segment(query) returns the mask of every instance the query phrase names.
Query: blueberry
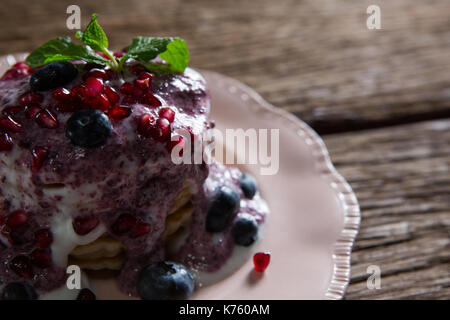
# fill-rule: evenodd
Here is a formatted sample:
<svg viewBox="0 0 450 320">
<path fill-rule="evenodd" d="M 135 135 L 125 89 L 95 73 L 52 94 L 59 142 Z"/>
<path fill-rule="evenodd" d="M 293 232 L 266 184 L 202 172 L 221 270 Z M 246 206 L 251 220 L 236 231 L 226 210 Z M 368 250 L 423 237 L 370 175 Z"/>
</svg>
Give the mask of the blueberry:
<svg viewBox="0 0 450 320">
<path fill-rule="evenodd" d="M 232 219 L 234 214 L 239 208 L 240 196 L 233 188 L 223 185 L 216 188 L 212 194 L 211 197 L 206 219 L 206 230 L 209 232 L 219 232 L 224 230 L 228 226 Z"/>
<path fill-rule="evenodd" d="M 253 176 L 249 174 L 243 173 L 240 180 L 240 187 L 242 190 L 246 198 L 251 199 L 253 198 L 256 193 L 257 189 L 257 186 L 256 181 Z"/>
<path fill-rule="evenodd" d="M 44 91 L 52 89 L 63 86 L 71 82 L 76 78 L 78 74 L 78 70 L 72 63 L 66 62 L 52 62 L 45 65 L 40 69 L 33 73 L 30 79 L 30 86 L 33 91 Z"/>
<path fill-rule="evenodd" d="M 17 282 L 13 282 L 6 285 L 3 289 L 2 294 L 1 296 L 2 300 L 33 300 L 37 299 L 37 295 L 34 289 L 34 288 L 27 284 Z"/>
<path fill-rule="evenodd" d="M 105 143 L 107 139 L 110 135 L 112 130 L 112 126 L 108 117 L 102 111 L 91 109 L 85 109 L 74 113 L 67 122 L 66 129 L 66 137 L 75 145 L 86 148 L 99 146 Z"/>
<path fill-rule="evenodd" d="M 245 215 L 236 219 L 233 225 L 231 232 L 234 242 L 238 245 L 244 246 L 248 246 L 255 242 L 258 231 L 258 225 L 254 217 L 249 215 Z"/>
<path fill-rule="evenodd" d="M 137 284 L 137 291 L 140 297 L 145 300 L 164 300 L 187 299 L 193 292 L 195 283 L 194 278 L 188 269 L 182 265 L 169 261 L 161 261 L 151 264 L 142 270 L 138 277 Z"/>
</svg>

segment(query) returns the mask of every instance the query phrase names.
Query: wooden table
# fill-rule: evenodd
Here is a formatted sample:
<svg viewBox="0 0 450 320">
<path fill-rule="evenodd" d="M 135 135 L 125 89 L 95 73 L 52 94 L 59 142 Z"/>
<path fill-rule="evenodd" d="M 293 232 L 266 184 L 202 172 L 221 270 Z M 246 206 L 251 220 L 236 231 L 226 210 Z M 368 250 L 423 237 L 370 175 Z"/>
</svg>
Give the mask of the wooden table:
<svg viewBox="0 0 450 320">
<path fill-rule="evenodd" d="M 450 299 L 450 52 L 450 2 L 429 0 L 326 1 L 316 0 L 229 0 L 225 1 L 197 0 L 108 1 L 101 5 L 94 1 L 77 1 L 81 7 L 84 27 L 93 11 L 100 14 L 100 22 L 110 36 L 111 46 L 117 48 L 126 46 L 131 35 L 177 35 L 186 39 L 191 50 L 193 66 L 217 71 L 240 80 L 254 88 L 272 104 L 292 112 L 307 122 L 323 136 L 336 166 L 356 191 L 362 209 L 362 223 L 352 256 L 352 273 L 346 299 L 419 299 Z M 0 15 L 0 54 L 30 50 L 56 35 L 73 34 L 65 25 L 66 7 L 74 1 L 44 1 L 2 0 Z M 374 3 L 381 7 L 382 30 L 368 30 L 366 26 L 366 8 Z M 368 265 L 378 265 L 382 271 L 381 290 L 369 290 L 366 285 Z"/>
</svg>

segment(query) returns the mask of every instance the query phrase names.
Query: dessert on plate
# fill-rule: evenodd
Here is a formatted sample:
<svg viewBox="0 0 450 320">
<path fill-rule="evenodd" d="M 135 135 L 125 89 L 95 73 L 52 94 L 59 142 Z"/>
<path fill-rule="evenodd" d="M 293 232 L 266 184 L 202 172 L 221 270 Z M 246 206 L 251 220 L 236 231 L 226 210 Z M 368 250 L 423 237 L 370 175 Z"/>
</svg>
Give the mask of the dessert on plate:
<svg viewBox="0 0 450 320">
<path fill-rule="evenodd" d="M 86 46 L 73 43 L 69 38 L 58 38 L 50 41 L 31 53 L 24 62 L 17 62 L 0 78 L 0 284 L 1 299 L 69 298 L 95 299 L 95 289 L 88 285 L 89 276 L 108 271 L 125 294 L 146 299 L 172 299 L 187 298 L 197 286 L 208 283 L 207 279 L 224 277 L 234 267 L 229 264 L 238 247 L 249 247 L 259 238 L 268 210 L 258 191 L 254 178 L 236 168 L 226 167 L 212 160 L 198 163 L 174 163 L 172 156 L 194 151 L 189 147 L 215 125 L 209 116 L 210 100 L 206 83 L 199 73 L 187 67 L 189 56 L 184 41 L 177 38 L 134 38 L 132 44 L 120 52 L 110 53 L 106 36 L 94 16 L 85 31 L 76 35 Z M 78 265 L 83 271 L 83 287 L 78 290 L 69 290 L 66 285 L 68 265 Z M 188 132 L 188 136 L 176 135 L 177 130 Z"/>
</svg>

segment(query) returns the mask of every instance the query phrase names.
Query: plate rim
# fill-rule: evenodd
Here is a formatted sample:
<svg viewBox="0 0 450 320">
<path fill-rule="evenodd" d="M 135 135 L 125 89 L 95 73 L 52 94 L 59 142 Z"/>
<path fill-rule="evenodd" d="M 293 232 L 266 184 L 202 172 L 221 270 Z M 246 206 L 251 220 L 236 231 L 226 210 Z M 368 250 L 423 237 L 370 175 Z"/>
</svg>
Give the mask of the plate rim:
<svg viewBox="0 0 450 320">
<path fill-rule="evenodd" d="M 326 299 L 337 300 L 343 298 L 350 280 L 351 254 L 352 248 L 359 229 L 361 220 L 360 209 L 356 196 L 348 182 L 340 175 L 333 165 L 327 148 L 322 138 L 307 124 L 299 118 L 285 110 L 276 107 L 268 102 L 259 94 L 253 89 L 247 85 L 237 80 L 214 71 L 195 68 L 202 74 L 208 74 L 208 77 L 216 78 L 227 90 L 229 94 L 237 95 L 247 103 L 253 102 L 253 106 L 262 107 L 266 112 L 274 113 L 280 118 L 284 119 L 288 125 L 284 128 L 287 130 L 295 130 L 296 135 L 300 138 L 306 140 L 308 146 L 315 160 L 316 167 L 319 171 L 320 175 L 329 180 L 333 190 L 338 193 L 338 198 L 342 205 L 344 217 L 343 218 L 343 227 L 333 246 L 332 253 L 332 257 L 334 268 L 325 296 Z M 28 53 L 21 52 L 11 54 L 1 55 L 0 60 L 2 60 L 10 66 L 18 61 L 16 58 L 24 59 Z"/>
<path fill-rule="evenodd" d="M 350 280 L 351 258 L 351 254 L 354 243 L 359 230 L 361 220 L 360 209 L 355 193 L 349 184 L 336 169 L 333 164 L 325 143 L 318 133 L 302 120 L 288 111 L 276 107 L 265 100 L 262 96 L 249 86 L 235 79 L 217 72 L 213 71 L 196 68 L 201 74 L 218 81 L 218 85 L 226 89 L 228 94 L 234 95 L 247 103 L 252 103 L 256 106 L 270 113 L 274 113 L 280 118 L 288 124 L 284 129 L 289 130 L 295 130 L 296 135 L 300 138 L 306 140 L 308 146 L 315 161 L 316 167 L 321 176 L 329 181 L 333 190 L 337 194 L 343 210 L 343 226 L 340 233 L 332 247 L 333 272 L 325 294 L 325 299 L 336 300 L 343 299 Z"/>
</svg>

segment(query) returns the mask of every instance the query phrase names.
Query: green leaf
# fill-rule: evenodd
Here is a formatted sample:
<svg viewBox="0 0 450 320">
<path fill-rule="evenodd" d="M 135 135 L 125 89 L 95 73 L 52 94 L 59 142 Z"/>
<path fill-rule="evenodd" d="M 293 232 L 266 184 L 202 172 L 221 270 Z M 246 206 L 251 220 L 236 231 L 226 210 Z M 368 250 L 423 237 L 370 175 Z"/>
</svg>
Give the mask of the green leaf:
<svg viewBox="0 0 450 320">
<path fill-rule="evenodd" d="M 160 54 L 159 53 L 160 58 L 164 60 L 170 64 L 173 69 L 178 72 L 183 72 L 188 65 L 190 57 L 189 54 L 186 43 L 182 39 L 177 38 L 170 42 L 167 46 L 166 51 Z"/>
<path fill-rule="evenodd" d="M 164 72 L 183 72 L 187 66 L 189 61 L 189 53 L 185 41 L 178 38 L 145 37 L 144 37 L 138 37 L 133 39 L 133 41 L 131 45 L 127 47 L 127 55 L 137 60 L 143 61 L 147 68 L 155 71 L 164 70 Z M 159 63 L 146 63 L 158 56 L 169 64 L 167 65 L 162 65 Z"/>
<path fill-rule="evenodd" d="M 78 31 L 76 35 L 83 43 L 89 46 L 94 50 L 101 51 L 103 52 L 108 49 L 108 40 L 106 34 L 98 23 L 97 20 L 98 14 L 92 14 L 91 20 L 83 33 Z"/>
<path fill-rule="evenodd" d="M 26 64 L 33 68 L 55 61 L 78 60 L 83 60 L 87 62 L 91 62 L 106 65 L 108 60 L 87 49 L 86 47 L 72 43 L 69 37 L 60 37 L 49 41 L 32 52 L 26 59 Z"/>
<path fill-rule="evenodd" d="M 135 59 L 140 60 L 146 62 L 155 58 L 161 53 L 165 51 L 167 46 L 174 38 L 149 37 L 135 37 L 131 45 L 127 47 L 127 55 Z"/>
</svg>

